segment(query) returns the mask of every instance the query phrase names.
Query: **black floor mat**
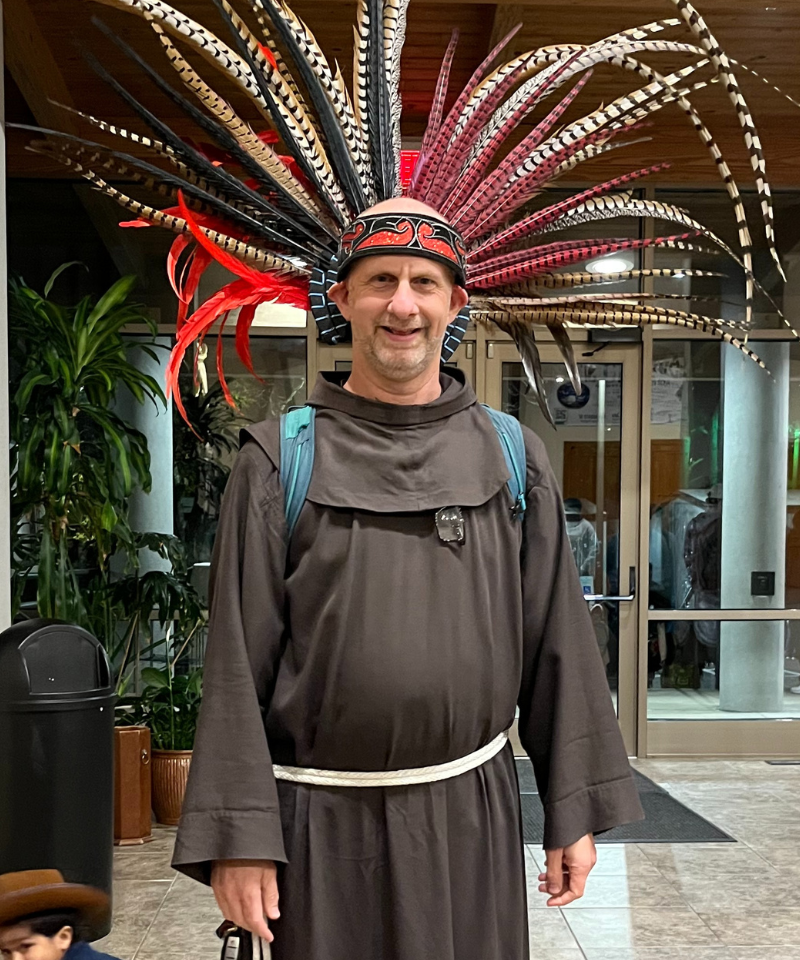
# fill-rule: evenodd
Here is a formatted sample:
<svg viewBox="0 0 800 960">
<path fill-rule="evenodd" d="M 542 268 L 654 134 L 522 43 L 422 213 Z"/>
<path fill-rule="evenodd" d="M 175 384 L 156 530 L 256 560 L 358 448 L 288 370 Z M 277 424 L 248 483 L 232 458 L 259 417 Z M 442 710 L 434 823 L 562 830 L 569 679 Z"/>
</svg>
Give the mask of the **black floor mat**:
<svg viewBox="0 0 800 960">
<path fill-rule="evenodd" d="M 643 775 L 634 771 L 634 777 L 645 813 L 646 820 L 616 828 L 596 837 L 597 843 L 645 843 L 650 842 L 671 843 L 736 842 L 732 837 L 669 795 L 665 790 Z M 520 789 L 524 842 L 534 844 L 543 843 L 544 812 L 537 791 L 532 764 L 526 759 L 516 759 Z"/>
</svg>

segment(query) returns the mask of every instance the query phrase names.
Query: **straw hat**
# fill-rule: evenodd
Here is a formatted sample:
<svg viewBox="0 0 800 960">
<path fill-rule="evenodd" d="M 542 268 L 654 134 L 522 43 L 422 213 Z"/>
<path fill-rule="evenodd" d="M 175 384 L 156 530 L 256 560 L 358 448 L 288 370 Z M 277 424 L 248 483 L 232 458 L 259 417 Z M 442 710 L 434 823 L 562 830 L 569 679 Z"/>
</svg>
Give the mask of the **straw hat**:
<svg viewBox="0 0 800 960">
<path fill-rule="evenodd" d="M 89 886 L 65 882 L 61 873 L 56 870 L 29 870 L 0 875 L 0 926 L 6 926 L 31 914 L 72 909 L 78 912 L 81 923 L 91 928 L 101 923 L 107 916 L 110 904 L 109 897 L 102 891 Z"/>
</svg>

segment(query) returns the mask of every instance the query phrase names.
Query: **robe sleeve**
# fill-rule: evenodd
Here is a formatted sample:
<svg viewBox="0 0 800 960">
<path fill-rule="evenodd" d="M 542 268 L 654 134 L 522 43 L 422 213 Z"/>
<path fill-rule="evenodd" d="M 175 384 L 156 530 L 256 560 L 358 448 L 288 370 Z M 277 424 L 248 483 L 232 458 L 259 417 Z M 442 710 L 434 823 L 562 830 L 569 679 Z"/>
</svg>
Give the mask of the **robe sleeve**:
<svg viewBox="0 0 800 960">
<path fill-rule="evenodd" d="M 519 736 L 532 762 L 545 813 L 544 848 L 562 848 L 590 833 L 597 833 L 644 818 L 608 689 L 606 676 L 569 544 L 561 496 L 541 439 L 525 428 L 528 464 L 527 497 L 521 560 L 523 597 L 523 673 L 519 701 Z"/>
<path fill-rule="evenodd" d="M 265 859 L 285 861 L 277 792 L 263 720 L 267 708 L 280 655 L 283 632 L 285 544 L 283 498 L 277 470 L 256 442 L 246 442 L 238 454 L 225 492 L 211 564 L 209 628 L 203 680 L 203 698 L 185 800 L 173 860 L 174 868 L 199 881 L 209 883 L 212 862 L 217 859 Z"/>
</svg>

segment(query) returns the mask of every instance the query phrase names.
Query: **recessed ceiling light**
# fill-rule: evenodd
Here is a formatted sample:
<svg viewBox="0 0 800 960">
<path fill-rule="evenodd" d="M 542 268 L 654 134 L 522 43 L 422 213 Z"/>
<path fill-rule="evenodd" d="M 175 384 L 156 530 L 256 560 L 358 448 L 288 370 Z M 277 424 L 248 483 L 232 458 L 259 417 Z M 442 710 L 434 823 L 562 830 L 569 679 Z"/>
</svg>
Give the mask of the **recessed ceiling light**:
<svg viewBox="0 0 800 960">
<path fill-rule="evenodd" d="M 607 256 L 590 261 L 586 266 L 588 272 L 600 275 L 624 272 L 633 268 L 633 260 L 631 259 L 619 256 Z"/>
</svg>

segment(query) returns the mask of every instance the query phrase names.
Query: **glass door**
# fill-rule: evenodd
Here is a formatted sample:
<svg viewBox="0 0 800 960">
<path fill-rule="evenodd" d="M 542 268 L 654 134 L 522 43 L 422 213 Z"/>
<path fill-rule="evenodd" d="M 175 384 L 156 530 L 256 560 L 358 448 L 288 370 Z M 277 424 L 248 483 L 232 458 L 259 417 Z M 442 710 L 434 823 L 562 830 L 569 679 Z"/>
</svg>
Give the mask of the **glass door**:
<svg viewBox="0 0 800 960">
<path fill-rule="evenodd" d="M 649 475 L 649 504 L 643 504 L 643 546 L 649 553 L 649 603 L 642 613 L 642 635 L 648 635 L 640 676 L 646 720 L 644 749 L 648 756 L 800 757 L 800 345 L 779 339 L 755 339 L 748 342 L 770 371 L 766 373 L 732 347 L 713 340 L 664 337 L 645 344 L 647 367 L 653 372 L 645 396 L 644 463 Z"/>
<path fill-rule="evenodd" d="M 486 344 L 486 403 L 513 415 L 537 433 L 544 442 L 562 492 L 568 536 L 580 578 L 582 597 L 575 600 L 588 606 L 609 687 L 628 751 L 635 754 L 637 741 L 637 652 L 638 600 L 637 547 L 639 476 L 640 344 L 601 345 L 578 342 L 574 344 L 582 382 L 581 395 L 574 393 L 556 345 L 543 343 L 540 348 L 547 398 L 557 428 L 550 427 L 528 387 L 516 348 L 507 342 Z"/>
</svg>

